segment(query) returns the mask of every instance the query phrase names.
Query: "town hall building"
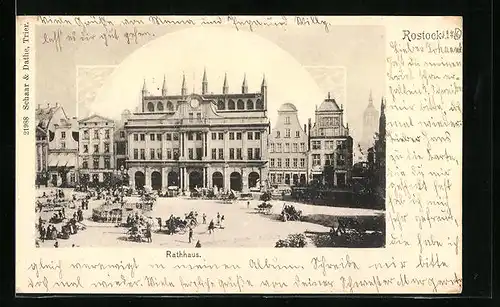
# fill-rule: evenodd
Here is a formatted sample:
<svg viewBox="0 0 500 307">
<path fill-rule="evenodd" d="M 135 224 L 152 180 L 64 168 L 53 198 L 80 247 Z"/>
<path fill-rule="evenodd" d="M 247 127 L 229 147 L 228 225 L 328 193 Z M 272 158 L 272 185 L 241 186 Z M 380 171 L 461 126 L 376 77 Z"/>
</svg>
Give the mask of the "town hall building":
<svg viewBox="0 0 500 307">
<path fill-rule="evenodd" d="M 138 188 L 149 186 L 154 189 L 164 189 L 174 186 L 186 191 L 196 188 L 215 188 L 222 190 L 248 191 L 251 187 L 259 187 L 268 176 L 268 153 L 267 142 L 270 123 L 267 114 L 267 84 L 264 76 L 261 85 L 260 92 L 249 93 L 246 77 L 242 78 L 241 93 L 229 93 L 227 75 L 222 86 L 222 93 L 217 94 L 209 93 L 207 74 L 204 70 L 201 93 L 188 93 L 185 76 L 183 76 L 181 94 L 168 94 L 167 83 L 164 77 L 161 95 L 151 95 L 144 80 L 140 111 L 129 115 L 123 127 L 126 133 L 128 154 L 126 163 L 131 186 Z"/>
</svg>

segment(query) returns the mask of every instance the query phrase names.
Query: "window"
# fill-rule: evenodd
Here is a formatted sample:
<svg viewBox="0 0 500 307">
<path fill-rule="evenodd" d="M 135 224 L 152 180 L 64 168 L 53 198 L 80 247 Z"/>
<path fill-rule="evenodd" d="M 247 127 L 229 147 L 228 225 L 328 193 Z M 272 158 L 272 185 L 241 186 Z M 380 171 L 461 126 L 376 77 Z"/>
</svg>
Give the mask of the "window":
<svg viewBox="0 0 500 307">
<path fill-rule="evenodd" d="M 172 151 L 171 149 L 167 149 L 166 153 L 167 155 L 167 160 L 172 160 Z"/>
<path fill-rule="evenodd" d="M 224 133 L 218 133 L 218 138 L 219 140 L 223 140 L 224 138 Z"/>
<path fill-rule="evenodd" d="M 288 124 L 286 125 L 290 124 L 290 117 L 288 116 L 286 117 L 285 118 L 285 124 Z"/>
<path fill-rule="evenodd" d="M 293 167 L 293 168 L 297 168 L 298 166 L 298 158 L 293 158 L 293 165 L 292 163 Z"/>
<path fill-rule="evenodd" d="M 65 139 L 66 137 L 66 132 L 62 131 L 61 134 L 61 139 Z"/>
<path fill-rule="evenodd" d="M 272 173 L 271 175 L 270 173 L 270 178 L 272 183 L 275 183 L 276 181 L 276 174 Z"/>
<path fill-rule="evenodd" d="M 260 140 L 261 137 L 260 132 L 255 132 L 255 138 L 253 139 L 257 140 Z"/>
<path fill-rule="evenodd" d="M 166 133 L 166 139 L 167 141 L 171 141 L 172 139 L 172 134 L 170 133 Z"/>
<path fill-rule="evenodd" d="M 196 159 L 201 160 L 203 156 L 203 148 L 199 147 L 200 148 L 196 148 Z"/>
<path fill-rule="evenodd" d="M 280 138 L 280 131 L 276 131 L 276 138 Z"/>
<path fill-rule="evenodd" d="M 297 151 L 298 153 L 298 143 L 293 143 L 292 152 L 296 153 Z"/>
<path fill-rule="evenodd" d="M 174 133 L 173 132 L 172 137 L 174 141 L 178 141 L 179 139 L 179 134 L 178 133 Z"/>
<path fill-rule="evenodd" d="M 257 160 L 260 160 L 261 158 L 260 152 L 260 148 L 255 148 L 255 157 L 253 157 Z"/>
<path fill-rule="evenodd" d="M 270 143 L 269 146 L 269 150 L 270 152 L 274 152 L 274 143 Z"/>
<path fill-rule="evenodd" d="M 138 141 L 139 139 L 139 138 L 138 134 L 134 134 L 133 137 L 134 137 L 134 141 Z"/>
<path fill-rule="evenodd" d="M 88 146 L 89 145 L 85 144 L 83 146 L 83 153 L 88 153 Z"/>
<path fill-rule="evenodd" d="M 313 154 L 312 157 L 313 159 L 312 164 L 313 166 L 317 166 L 321 165 L 321 159 L 319 154 Z"/>
<path fill-rule="evenodd" d="M 109 143 L 105 143 L 104 146 L 104 151 L 105 153 L 109 153 L 110 151 L 110 145 Z"/>
<path fill-rule="evenodd" d="M 235 102 L 233 100 L 229 100 L 228 105 L 228 109 L 231 110 L 235 110 Z"/>
<path fill-rule="evenodd" d="M 236 151 L 236 157 L 238 160 L 242 160 L 242 150 L 241 148 L 237 148 Z"/>
<path fill-rule="evenodd" d="M 296 131 L 295 136 L 297 138 L 301 137 L 300 136 L 300 131 Z"/>
<path fill-rule="evenodd" d="M 248 148 L 247 151 L 247 159 L 249 160 L 253 160 L 253 150 L 252 148 Z"/>
<path fill-rule="evenodd" d="M 178 160 L 179 158 L 179 148 L 174 148 L 173 151 L 173 158 L 174 160 Z"/>
<path fill-rule="evenodd" d="M 282 152 L 282 144 L 281 143 L 277 143 L 276 146 L 276 152 Z"/>
<path fill-rule="evenodd" d="M 66 148 L 65 143 L 65 141 L 61 141 L 60 146 L 61 149 L 65 149 Z"/>
<path fill-rule="evenodd" d="M 277 158 L 276 161 L 277 163 L 276 164 L 277 168 L 281 168 L 282 166 L 282 162 L 281 158 Z"/>
<path fill-rule="evenodd" d="M 211 136 L 212 136 L 212 140 L 216 140 L 217 138 L 217 133 L 212 133 Z"/>
<path fill-rule="evenodd" d="M 325 136 L 325 129 L 321 128 L 319 129 L 320 133 L 320 136 Z"/>
<path fill-rule="evenodd" d="M 212 151 L 212 160 L 216 160 L 217 158 L 217 149 L 213 148 Z"/>
<path fill-rule="evenodd" d="M 92 153 L 99 153 L 99 146 L 100 145 L 96 144 L 94 146 L 94 152 Z"/>
<path fill-rule="evenodd" d="M 157 134 L 157 138 L 156 136 L 157 140 L 158 141 L 162 141 L 162 134 Z"/>
<path fill-rule="evenodd" d="M 285 158 L 285 168 L 290 168 L 290 158 Z"/>
<path fill-rule="evenodd" d="M 237 132 L 236 134 L 236 138 L 237 140 L 241 140 L 242 138 L 242 133 L 241 132 Z"/>
<path fill-rule="evenodd" d="M 304 168 L 305 166 L 305 158 L 301 158 L 300 161 L 300 168 Z"/>
<path fill-rule="evenodd" d="M 253 133 L 252 132 L 248 132 L 247 135 L 247 139 L 249 140 L 253 140 Z"/>
<path fill-rule="evenodd" d="M 321 141 L 312 141 L 312 149 L 321 149 Z"/>
<path fill-rule="evenodd" d="M 282 173 L 278 173 L 277 176 L 276 182 L 279 184 L 281 184 L 283 180 L 283 175 Z"/>
<path fill-rule="evenodd" d="M 145 134 L 140 134 L 140 141 L 145 141 Z"/>
<path fill-rule="evenodd" d="M 155 158 L 155 149 L 151 148 L 150 151 L 150 160 L 154 160 Z"/>
<path fill-rule="evenodd" d="M 188 158 L 191 160 L 195 159 L 194 158 L 194 153 L 193 148 L 189 148 L 188 151 Z"/>
<path fill-rule="evenodd" d="M 97 157 L 93 158 L 93 167 L 94 169 L 98 169 L 99 167 L 99 159 L 100 158 Z"/>
<path fill-rule="evenodd" d="M 162 102 L 158 102 L 157 105 L 158 112 L 159 111 L 163 111 L 164 109 L 163 103 Z"/>
<path fill-rule="evenodd" d="M 189 119 L 192 120 L 194 119 L 194 114 L 193 113 L 189 113 Z"/>
<path fill-rule="evenodd" d="M 346 165 L 345 156 L 344 154 L 340 153 L 338 153 L 337 156 L 337 166 L 344 166 Z"/>
<path fill-rule="evenodd" d="M 88 130 L 84 130 L 83 133 L 83 139 L 88 140 L 89 138 L 89 134 Z"/>
<path fill-rule="evenodd" d="M 146 159 L 145 154 L 145 149 L 140 149 L 140 158 L 141 160 L 145 160 Z"/>
<path fill-rule="evenodd" d="M 196 135 L 196 140 L 202 140 L 202 133 L 201 132 L 197 132 Z"/>
<path fill-rule="evenodd" d="M 193 140 L 193 133 L 192 132 L 188 132 L 187 134 L 188 138 L 188 140 Z"/>
<path fill-rule="evenodd" d="M 235 156 L 234 154 L 235 154 L 234 148 L 230 148 L 229 154 L 229 158 L 230 160 L 234 160 Z"/>
<path fill-rule="evenodd" d="M 290 138 L 291 132 L 290 128 L 286 128 L 285 131 L 285 138 Z"/>
<path fill-rule="evenodd" d="M 124 142 L 117 142 L 116 145 L 116 154 L 119 155 L 126 155 L 126 143 Z"/>
<path fill-rule="evenodd" d="M 234 132 L 230 132 L 229 135 L 229 140 L 234 140 Z"/>
<path fill-rule="evenodd" d="M 285 148 L 284 152 L 288 153 L 289 151 L 290 153 L 290 143 L 285 143 Z"/>
<path fill-rule="evenodd" d="M 340 124 L 340 117 L 336 116 L 335 118 L 334 116 L 334 120 L 333 125 L 335 126 L 339 126 Z"/>
<path fill-rule="evenodd" d="M 94 130 L 94 137 L 95 139 L 99 139 L 99 130 L 95 129 L 97 130 Z"/>
<path fill-rule="evenodd" d="M 333 155 L 331 154 L 325 154 L 325 164 L 326 166 L 333 165 Z"/>
<path fill-rule="evenodd" d="M 270 167 L 272 167 L 272 169 L 275 165 L 275 160 L 276 159 L 272 158 L 270 160 Z"/>
<path fill-rule="evenodd" d="M 325 141 L 325 149 L 332 150 L 334 150 L 334 141 Z"/>
<path fill-rule="evenodd" d="M 110 137 L 110 132 L 107 128 L 105 131 L 105 139 L 109 139 Z"/>
<path fill-rule="evenodd" d="M 125 138 L 125 131 L 120 131 L 120 135 L 119 133 L 120 137 L 121 138 Z"/>
<path fill-rule="evenodd" d="M 224 150 L 223 148 L 219 148 L 218 150 L 218 154 L 219 160 L 224 160 Z"/>
<path fill-rule="evenodd" d="M 153 112 L 154 110 L 154 104 L 151 102 L 148 103 L 148 107 L 147 107 L 149 112 Z"/>
<path fill-rule="evenodd" d="M 105 169 L 109 169 L 111 168 L 110 159 L 109 157 L 105 157 L 104 160 L 104 167 Z"/>
<path fill-rule="evenodd" d="M 197 113 L 197 119 L 200 120 L 201 120 L 201 113 Z"/>
<path fill-rule="evenodd" d="M 339 136 L 339 127 L 335 127 L 334 130 L 334 136 Z"/>
<path fill-rule="evenodd" d="M 224 101 L 220 100 L 219 100 L 217 104 L 217 109 L 219 110 L 223 110 L 225 109 L 225 105 Z"/>
<path fill-rule="evenodd" d="M 134 160 L 137 160 L 138 159 L 139 151 L 138 149 L 134 149 L 134 153 L 133 154 Z"/>
<path fill-rule="evenodd" d="M 305 151 L 305 143 L 300 143 L 300 151 L 303 152 Z"/>
<path fill-rule="evenodd" d="M 346 141 L 342 140 L 338 141 L 337 140 L 336 145 L 338 150 L 342 150 L 346 149 Z"/>
<path fill-rule="evenodd" d="M 88 160 L 85 158 L 82 163 L 82 167 L 83 169 L 87 169 L 88 167 Z"/>
</svg>

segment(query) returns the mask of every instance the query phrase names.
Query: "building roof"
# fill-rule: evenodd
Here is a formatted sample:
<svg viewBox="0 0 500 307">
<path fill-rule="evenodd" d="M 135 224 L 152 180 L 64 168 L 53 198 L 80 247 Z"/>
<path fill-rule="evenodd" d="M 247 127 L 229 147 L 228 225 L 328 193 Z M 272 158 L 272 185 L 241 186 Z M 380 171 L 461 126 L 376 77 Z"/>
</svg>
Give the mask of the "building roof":
<svg viewBox="0 0 500 307">
<path fill-rule="evenodd" d="M 281 105 L 278 111 L 281 112 L 297 112 L 297 109 L 295 105 L 291 103 L 285 103 Z"/>
<path fill-rule="evenodd" d="M 55 106 L 49 106 L 45 108 L 37 108 L 35 112 L 35 115 L 36 125 L 43 129 L 47 128 L 52 118 L 58 109 L 62 107 L 57 105 Z"/>
<path fill-rule="evenodd" d="M 325 99 L 321 104 L 317 110 L 318 111 L 340 111 L 340 109 L 335 100 L 333 99 Z"/>
</svg>

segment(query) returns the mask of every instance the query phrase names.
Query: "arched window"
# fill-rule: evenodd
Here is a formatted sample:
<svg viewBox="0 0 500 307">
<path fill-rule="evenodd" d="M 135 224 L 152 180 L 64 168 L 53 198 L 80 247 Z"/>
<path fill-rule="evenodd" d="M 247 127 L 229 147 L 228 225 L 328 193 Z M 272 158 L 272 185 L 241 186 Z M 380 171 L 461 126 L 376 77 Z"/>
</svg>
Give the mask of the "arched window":
<svg viewBox="0 0 500 307">
<path fill-rule="evenodd" d="M 247 102 L 247 108 L 248 110 L 252 110 L 254 109 L 254 105 L 253 101 L 249 99 Z"/>
<path fill-rule="evenodd" d="M 174 106 L 172 102 L 170 101 L 167 102 L 167 107 L 168 111 L 174 111 Z"/>
<path fill-rule="evenodd" d="M 162 111 L 164 110 L 164 106 L 162 102 L 158 102 L 157 105 L 157 109 L 158 111 Z"/>
<path fill-rule="evenodd" d="M 256 102 L 256 109 L 260 109 L 260 110 L 264 109 L 263 103 L 262 100 L 258 99 Z"/>
<path fill-rule="evenodd" d="M 225 108 L 225 104 L 223 100 L 219 100 L 217 104 L 217 109 L 220 110 L 224 110 Z"/>
<path fill-rule="evenodd" d="M 147 106 L 149 112 L 154 112 L 155 106 L 154 108 L 154 104 L 153 102 L 149 102 L 148 104 L 148 108 Z"/>
<path fill-rule="evenodd" d="M 229 100 L 228 105 L 228 109 L 231 110 L 235 110 L 235 102 L 233 100 Z"/>
<path fill-rule="evenodd" d="M 242 110 L 244 109 L 244 105 L 245 105 L 243 101 L 243 99 L 242 101 L 241 99 L 237 101 L 237 108 L 238 110 Z"/>
</svg>

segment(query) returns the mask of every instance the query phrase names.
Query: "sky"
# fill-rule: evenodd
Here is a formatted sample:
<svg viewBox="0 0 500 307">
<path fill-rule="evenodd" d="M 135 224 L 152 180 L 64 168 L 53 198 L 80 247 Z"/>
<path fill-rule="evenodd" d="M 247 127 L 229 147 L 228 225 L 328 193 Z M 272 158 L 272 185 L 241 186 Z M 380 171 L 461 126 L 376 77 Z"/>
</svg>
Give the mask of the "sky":
<svg viewBox="0 0 500 307">
<path fill-rule="evenodd" d="M 157 92 L 165 74 L 169 92 L 176 95 L 179 91 L 183 72 L 188 83 L 188 90 L 200 92 L 203 69 L 207 69 L 210 92 L 221 92 L 224 73 L 228 74 L 229 92 L 240 92 L 243 77 L 246 73 L 250 92 L 259 91 L 264 73 L 268 84 L 269 115 L 271 123 L 276 122 L 277 110 L 281 104 L 291 102 L 298 107 L 300 124 L 306 124 L 308 117 L 314 119 L 315 105 L 319 106 L 329 93 L 344 107 L 347 121 L 356 142 L 362 135 L 362 113 L 367 106 L 370 89 L 377 109 L 385 92 L 385 28 L 381 26 L 353 25 L 333 25 L 328 32 L 317 28 L 260 28 L 252 32 L 242 29 L 238 31 L 231 27 L 141 26 L 133 28 L 120 26 L 113 30 L 120 36 L 128 32 L 144 33 L 135 41 L 104 44 L 98 39 L 83 42 L 67 43 L 63 40 L 61 51 L 56 51 L 53 44 L 44 43 L 45 37 L 61 29 L 62 37 L 73 31 L 79 32 L 81 28 L 77 26 L 38 26 L 36 38 L 36 99 L 38 104 L 59 103 L 70 116 L 84 117 L 90 110 L 98 112 L 105 116 L 114 117 L 126 108 L 133 110 L 140 102 L 140 91 L 145 78 L 150 91 Z M 99 35 L 102 27 L 87 27 L 85 31 Z"/>
</svg>

